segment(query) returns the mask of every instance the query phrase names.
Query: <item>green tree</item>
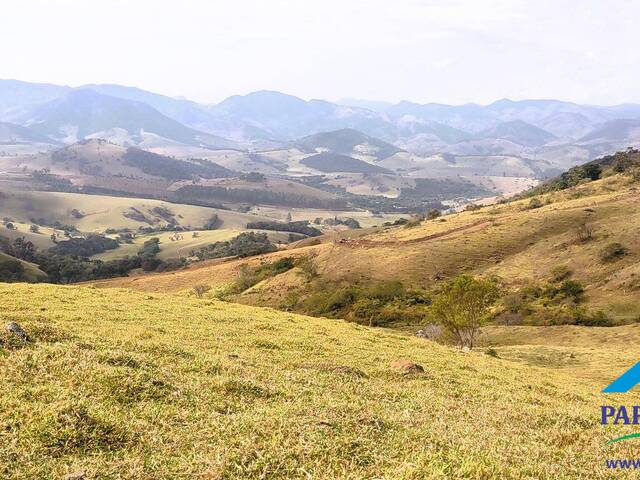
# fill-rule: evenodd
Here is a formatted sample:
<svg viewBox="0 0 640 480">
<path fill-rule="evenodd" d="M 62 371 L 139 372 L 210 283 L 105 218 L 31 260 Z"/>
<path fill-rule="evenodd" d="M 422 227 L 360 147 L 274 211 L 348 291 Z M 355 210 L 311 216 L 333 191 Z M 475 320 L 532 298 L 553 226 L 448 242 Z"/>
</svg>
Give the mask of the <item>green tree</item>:
<svg viewBox="0 0 640 480">
<path fill-rule="evenodd" d="M 485 324 L 488 320 L 491 306 L 495 303 L 499 296 L 499 288 L 493 281 L 474 277 L 467 275 L 461 275 L 449 282 L 443 287 L 434 300 L 431 310 L 434 317 L 454 338 L 459 345 L 463 347 L 473 348 L 481 326 Z"/>
</svg>

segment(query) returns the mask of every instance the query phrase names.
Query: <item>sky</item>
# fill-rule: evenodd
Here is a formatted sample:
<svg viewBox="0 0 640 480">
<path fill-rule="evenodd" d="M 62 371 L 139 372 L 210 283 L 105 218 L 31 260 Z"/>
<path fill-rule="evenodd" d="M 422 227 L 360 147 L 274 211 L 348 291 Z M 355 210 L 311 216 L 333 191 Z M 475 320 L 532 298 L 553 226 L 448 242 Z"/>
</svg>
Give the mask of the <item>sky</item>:
<svg viewBox="0 0 640 480">
<path fill-rule="evenodd" d="M 402 100 L 456 104 L 471 102 L 486 104 L 499 99 L 552 98 L 601 105 L 640 101 L 640 56 L 638 28 L 640 1 L 604 0 L 231 0 L 2 0 L 0 19 L 0 77 L 76 86 L 89 83 L 116 83 L 209 103 L 217 102 L 231 95 L 266 89 L 289 93 L 306 99 L 317 98 L 329 99 L 352 98 L 396 102 Z"/>
</svg>

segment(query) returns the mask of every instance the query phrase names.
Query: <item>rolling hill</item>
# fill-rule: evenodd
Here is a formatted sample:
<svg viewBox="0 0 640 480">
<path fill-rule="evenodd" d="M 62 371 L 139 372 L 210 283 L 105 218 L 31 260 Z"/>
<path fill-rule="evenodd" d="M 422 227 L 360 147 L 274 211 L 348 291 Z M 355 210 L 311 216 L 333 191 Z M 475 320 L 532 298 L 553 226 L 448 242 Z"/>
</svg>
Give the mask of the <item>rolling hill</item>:
<svg viewBox="0 0 640 480">
<path fill-rule="evenodd" d="M 478 133 L 478 138 L 507 140 L 516 144 L 531 147 L 541 146 L 553 141 L 556 137 L 552 134 L 540 128 L 520 120 L 505 122 Z"/>
<path fill-rule="evenodd" d="M 130 285 L 144 290 L 181 291 L 195 283 L 225 283 L 237 278 L 241 265 L 257 261 L 269 262 L 283 255 L 312 257 L 319 279 L 309 282 L 290 273 L 275 277 L 246 292 L 233 297 L 235 301 L 310 311 L 306 299 L 318 292 L 321 285 L 325 291 L 332 285 L 360 283 L 366 285 L 396 279 L 403 282 L 408 288 L 436 288 L 440 281 L 464 272 L 480 275 L 495 275 L 502 279 L 507 289 L 517 292 L 524 285 L 545 285 L 553 275 L 553 269 L 559 265 L 571 272 L 571 278 L 584 286 L 583 306 L 593 312 L 601 310 L 615 322 L 632 322 L 640 316 L 640 308 L 637 303 L 640 247 L 636 234 L 640 224 L 640 207 L 637 201 L 637 180 L 625 173 L 614 173 L 596 181 L 581 180 L 572 186 L 543 191 L 535 202 L 529 198 L 446 216 L 436 220 L 422 222 L 412 227 L 383 227 L 337 242 L 330 238 L 318 245 L 294 249 L 253 260 L 233 262 L 198 270 L 191 282 L 188 269 L 179 278 L 158 276 L 137 278 L 135 282 L 113 280 L 108 285 Z M 620 256 L 608 259 L 606 253 L 614 244 L 619 245 Z M 582 239 L 581 231 L 586 228 L 590 234 L 586 240 Z"/>
<path fill-rule="evenodd" d="M 381 167 L 349 156 L 332 153 L 319 153 L 300 160 L 301 164 L 312 168 L 321 172 L 330 173 L 338 172 L 353 173 L 392 173 L 388 170 Z"/>
<path fill-rule="evenodd" d="M 22 117 L 22 121 L 36 131 L 57 140 L 72 143 L 92 136 L 101 138 L 122 139 L 123 143 L 139 143 L 145 135 L 150 134 L 171 141 L 187 145 L 204 146 L 211 148 L 228 148 L 237 146 L 233 142 L 192 129 L 162 114 L 145 103 L 103 95 L 89 89 L 72 90 L 62 97 L 34 108 Z"/>
<path fill-rule="evenodd" d="M 30 338 L 26 343 L 4 330 L 0 334 L 3 355 L 0 368 L 5 441 L 0 446 L 0 471 L 7 480 L 27 478 L 105 478 L 117 471 L 131 478 L 315 478 L 557 478 L 611 478 L 602 457 L 634 458 L 634 444 L 605 445 L 606 440 L 630 428 L 601 427 L 596 417 L 601 405 L 611 399 L 598 391 L 638 357 L 638 329 L 538 328 L 493 331 L 492 338 L 502 341 L 497 358 L 478 351 L 465 353 L 430 341 L 333 320 L 308 317 L 181 295 L 142 293 L 124 289 L 1 284 L 0 305 L 5 320 L 19 323 Z"/>
<path fill-rule="evenodd" d="M 327 132 L 323 132 L 304 137 L 296 141 L 295 145 L 311 152 L 315 152 L 321 149 L 340 154 L 349 156 L 354 155 L 369 155 L 378 160 L 382 160 L 401 151 L 398 147 L 378 139 L 369 136 L 354 129 L 342 129 L 337 131 Z"/>
<path fill-rule="evenodd" d="M 29 128 L 20 125 L 4 122 L 0 122 L 0 144 L 19 144 L 23 143 L 30 144 L 44 144 L 55 145 L 60 143 Z"/>
</svg>

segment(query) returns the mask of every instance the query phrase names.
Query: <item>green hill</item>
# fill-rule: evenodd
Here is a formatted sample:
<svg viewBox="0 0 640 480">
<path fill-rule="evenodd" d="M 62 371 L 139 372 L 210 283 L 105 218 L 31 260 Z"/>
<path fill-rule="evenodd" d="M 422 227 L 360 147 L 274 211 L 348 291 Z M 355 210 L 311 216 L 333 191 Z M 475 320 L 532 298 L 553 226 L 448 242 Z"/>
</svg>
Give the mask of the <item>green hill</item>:
<svg viewBox="0 0 640 480">
<path fill-rule="evenodd" d="M 453 478 L 514 479 L 537 478 L 610 478 L 601 460 L 608 457 L 634 458 L 634 444 L 604 445 L 614 432 L 598 425 L 599 406 L 605 401 L 593 359 L 606 356 L 609 377 L 629 361 L 603 342 L 556 350 L 567 359 L 562 369 L 497 358 L 479 352 L 465 353 L 427 341 L 334 320 L 312 318 L 191 297 L 83 287 L 0 285 L 0 309 L 4 322 L 17 321 L 30 336 L 27 344 L 4 330 L 0 333 L 0 412 L 3 426 L 0 447 L 0 475 L 7 480 L 34 478 L 103 478 L 144 479 L 206 478 L 227 479 L 289 478 L 399 478 L 432 479 Z M 630 345 L 638 344 L 635 330 L 624 333 Z M 524 346 L 511 348 L 510 355 L 525 354 Z M 541 347 L 532 347 L 530 353 L 540 358 Z"/>
<path fill-rule="evenodd" d="M 300 163 L 304 165 L 326 173 L 344 172 L 345 173 L 385 173 L 392 174 L 389 170 L 349 156 L 333 153 L 324 152 L 301 159 Z"/>
</svg>

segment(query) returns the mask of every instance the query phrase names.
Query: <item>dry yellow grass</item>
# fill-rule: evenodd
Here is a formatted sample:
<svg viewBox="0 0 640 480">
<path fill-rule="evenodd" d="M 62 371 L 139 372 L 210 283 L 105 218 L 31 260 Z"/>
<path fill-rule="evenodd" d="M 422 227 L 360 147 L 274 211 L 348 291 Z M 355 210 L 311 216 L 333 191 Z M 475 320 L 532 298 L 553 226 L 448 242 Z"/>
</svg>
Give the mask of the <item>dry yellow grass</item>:
<svg viewBox="0 0 640 480">
<path fill-rule="evenodd" d="M 0 477 L 8 479 L 61 478 L 67 473 L 82 472 L 85 478 L 152 479 L 365 478 L 398 479 L 597 479 L 612 478 L 604 466 L 604 458 L 635 458 L 634 442 L 605 445 L 606 440 L 631 429 L 599 426 L 599 406 L 604 403 L 634 403 L 636 394 L 607 397 L 599 392 L 603 384 L 575 372 L 594 367 L 585 354 L 576 369 L 547 367 L 518 359 L 494 358 L 479 351 L 465 353 L 427 341 L 334 320 L 318 319 L 180 295 L 152 294 L 121 289 L 35 285 L 0 285 L 0 309 L 3 321 L 19 321 L 33 340 L 24 346 L 1 334 L 0 365 Z M 425 367 L 424 373 L 405 375 L 390 368 L 391 361 L 407 358 Z M 627 353 L 638 358 L 638 332 L 629 328 Z M 626 361 L 611 353 L 609 366 L 616 375 L 626 366 Z M 596 348 L 605 358 L 610 346 L 605 342 Z"/>
<path fill-rule="evenodd" d="M 630 184 L 626 177 L 615 176 L 569 190 L 542 196 L 544 207 L 527 210 L 528 200 L 487 207 L 475 212 L 463 212 L 408 228 L 399 227 L 374 230 L 362 237 L 343 242 L 334 242 L 306 248 L 305 254 L 313 255 L 319 272 L 328 281 L 375 281 L 399 279 L 410 285 L 429 288 L 437 278 L 450 277 L 463 272 L 500 276 L 508 285 L 519 286 L 531 280 L 538 281 L 549 278 L 551 270 L 558 265 L 567 265 L 574 273 L 574 278 L 587 286 L 585 305 L 594 309 L 603 309 L 614 319 L 631 320 L 640 317 L 640 266 L 640 205 L 638 201 L 637 184 Z M 611 242 L 621 242 L 628 250 L 628 255 L 616 262 L 604 263 L 599 258 L 601 250 Z M 220 276 L 219 269 L 227 268 L 213 264 L 208 270 L 199 268 L 194 276 L 201 282 L 215 284 Z M 578 227 L 585 222 L 592 226 L 595 235 L 591 241 L 582 243 L 576 241 Z M 188 271 L 181 274 L 179 285 L 168 280 L 163 284 L 171 291 L 178 291 L 189 286 Z M 270 294 L 268 304 L 278 305 Z M 138 282 L 143 289 L 146 282 Z"/>
</svg>

